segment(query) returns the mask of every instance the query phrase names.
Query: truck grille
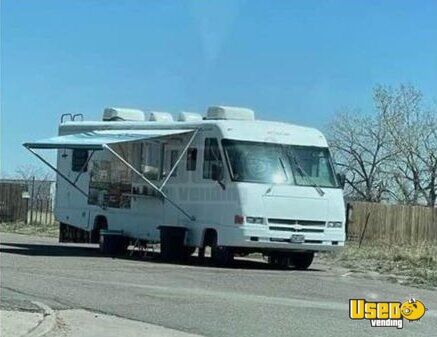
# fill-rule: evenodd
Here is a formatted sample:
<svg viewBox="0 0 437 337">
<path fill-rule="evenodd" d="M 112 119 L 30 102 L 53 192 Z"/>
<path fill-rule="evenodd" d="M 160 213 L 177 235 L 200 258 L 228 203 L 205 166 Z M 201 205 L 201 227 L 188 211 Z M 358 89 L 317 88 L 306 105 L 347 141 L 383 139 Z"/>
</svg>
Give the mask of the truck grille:
<svg viewBox="0 0 437 337">
<path fill-rule="evenodd" d="M 323 221 L 303 220 L 291 219 L 287 219 L 269 218 L 268 221 L 269 224 L 289 225 L 293 225 L 312 226 L 318 226 L 323 227 L 325 226 L 325 222 Z"/>
<path fill-rule="evenodd" d="M 300 233 L 323 233 L 324 231 L 324 229 L 314 228 L 307 228 L 303 227 L 299 228 L 290 227 L 280 226 L 282 227 L 276 226 L 270 226 L 269 228 L 270 230 L 281 231 L 286 231 Z"/>
<path fill-rule="evenodd" d="M 271 243 L 272 242 L 276 242 L 291 243 L 291 241 L 290 239 L 274 238 L 270 238 Z M 304 243 L 311 244 L 321 244 L 324 242 L 321 240 L 305 240 Z"/>
</svg>

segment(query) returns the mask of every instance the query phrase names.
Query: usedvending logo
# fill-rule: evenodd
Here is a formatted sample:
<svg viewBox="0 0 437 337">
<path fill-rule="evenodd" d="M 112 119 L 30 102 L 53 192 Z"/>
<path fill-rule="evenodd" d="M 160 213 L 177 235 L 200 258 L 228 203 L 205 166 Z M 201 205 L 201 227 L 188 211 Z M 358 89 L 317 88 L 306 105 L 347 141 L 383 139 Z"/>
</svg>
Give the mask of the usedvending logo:
<svg viewBox="0 0 437 337">
<path fill-rule="evenodd" d="M 367 301 L 364 299 L 351 299 L 349 302 L 349 317 L 353 320 L 369 320 L 372 327 L 395 327 L 402 330 L 404 323 L 404 319 L 411 321 L 418 321 L 423 317 L 427 309 L 424 304 L 424 303 L 418 300 L 412 298 L 402 303 L 400 302 L 377 302 Z"/>
</svg>

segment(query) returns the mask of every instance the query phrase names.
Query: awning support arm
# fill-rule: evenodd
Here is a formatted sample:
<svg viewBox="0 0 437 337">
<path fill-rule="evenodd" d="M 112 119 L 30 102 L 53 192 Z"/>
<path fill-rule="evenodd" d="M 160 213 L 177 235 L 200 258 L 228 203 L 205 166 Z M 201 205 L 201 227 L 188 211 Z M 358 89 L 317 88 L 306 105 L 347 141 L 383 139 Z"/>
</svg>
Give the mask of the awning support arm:
<svg viewBox="0 0 437 337">
<path fill-rule="evenodd" d="M 88 164 L 91 159 L 91 158 L 95 152 L 95 150 L 92 150 L 91 154 L 88 157 L 86 161 L 81 168 L 80 171 L 76 177 L 74 181 L 74 184 L 76 184 L 80 177 L 84 172 L 85 166 L 86 168 Z"/>
<path fill-rule="evenodd" d="M 25 147 L 39 159 L 56 173 L 60 176 L 72 186 L 76 189 L 87 198 L 88 198 L 88 194 L 81 189 L 73 182 L 67 177 L 63 174 L 55 167 L 51 164 L 34 150 L 26 146 Z"/>
<path fill-rule="evenodd" d="M 102 146 L 109 151 L 125 165 L 129 168 L 138 176 L 148 184 L 159 193 L 160 193 L 165 200 L 166 200 L 192 221 L 195 221 L 195 217 L 187 212 L 178 205 L 172 200 L 152 182 L 148 179 L 140 172 L 128 162 L 114 150 L 109 146 L 107 144 L 103 144 Z"/>
<path fill-rule="evenodd" d="M 196 136 L 199 131 L 199 129 L 196 129 L 193 133 L 188 142 L 179 156 L 177 160 L 167 175 L 165 179 L 159 188 L 160 191 L 163 191 L 162 190 L 179 164 L 183 157 L 194 140 Z"/>
</svg>

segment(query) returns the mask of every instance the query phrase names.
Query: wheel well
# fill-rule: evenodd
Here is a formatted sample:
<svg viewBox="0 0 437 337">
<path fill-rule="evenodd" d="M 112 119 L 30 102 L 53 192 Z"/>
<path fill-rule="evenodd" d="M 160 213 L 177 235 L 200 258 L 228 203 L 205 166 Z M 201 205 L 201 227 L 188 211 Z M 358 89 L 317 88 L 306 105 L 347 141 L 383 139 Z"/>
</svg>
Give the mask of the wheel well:
<svg viewBox="0 0 437 337">
<path fill-rule="evenodd" d="M 108 227 L 108 223 L 106 217 L 101 215 L 97 215 L 94 221 L 93 231 L 94 230 L 107 229 Z"/>
<path fill-rule="evenodd" d="M 90 235 L 90 242 L 93 243 L 98 243 L 100 239 L 100 230 L 103 229 L 108 229 L 108 223 L 106 217 L 102 215 L 97 215 L 94 220 L 94 224 Z"/>
<path fill-rule="evenodd" d="M 204 247 L 213 245 L 215 240 L 217 240 L 218 237 L 217 232 L 215 229 L 209 228 L 204 231 L 203 240 L 202 246 Z"/>
</svg>

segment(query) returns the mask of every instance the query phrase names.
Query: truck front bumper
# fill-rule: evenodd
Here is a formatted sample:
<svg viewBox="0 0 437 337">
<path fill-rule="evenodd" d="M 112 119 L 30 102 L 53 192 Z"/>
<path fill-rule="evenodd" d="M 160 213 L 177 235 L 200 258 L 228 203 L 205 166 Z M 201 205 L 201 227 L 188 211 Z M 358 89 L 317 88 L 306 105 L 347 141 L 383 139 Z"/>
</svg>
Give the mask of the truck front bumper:
<svg viewBox="0 0 437 337">
<path fill-rule="evenodd" d="M 227 226 L 219 235 L 219 244 L 225 246 L 248 248 L 252 248 L 258 250 L 269 250 L 312 251 L 329 251 L 341 249 L 344 245 L 345 241 L 345 235 L 344 228 L 334 229 L 324 227 L 323 232 L 306 232 L 302 231 L 296 232 L 291 232 L 288 230 L 270 230 L 267 226 L 246 225 L 241 227 L 231 226 Z"/>
</svg>

